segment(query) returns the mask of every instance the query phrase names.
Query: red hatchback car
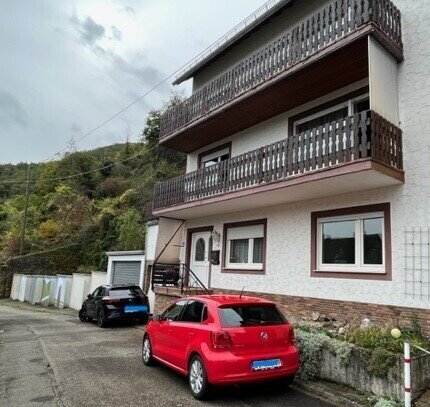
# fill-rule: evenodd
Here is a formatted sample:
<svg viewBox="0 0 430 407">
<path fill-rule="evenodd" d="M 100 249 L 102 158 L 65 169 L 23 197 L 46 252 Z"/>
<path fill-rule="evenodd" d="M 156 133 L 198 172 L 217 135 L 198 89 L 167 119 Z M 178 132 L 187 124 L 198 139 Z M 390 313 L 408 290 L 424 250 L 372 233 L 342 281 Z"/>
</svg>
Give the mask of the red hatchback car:
<svg viewBox="0 0 430 407">
<path fill-rule="evenodd" d="M 286 382 L 291 382 L 299 368 L 299 353 L 295 343 L 293 329 L 273 303 L 257 298 L 233 295 L 202 295 L 179 300 L 171 305 L 163 314 L 154 316 L 148 325 L 143 338 L 142 351 L 143 362 L 148 366 L 158 361 L 188 376 L 190 391 L 196 399 L 203 399 L 211 385 L 234 384 L 286 377 Z"/>
</svg>

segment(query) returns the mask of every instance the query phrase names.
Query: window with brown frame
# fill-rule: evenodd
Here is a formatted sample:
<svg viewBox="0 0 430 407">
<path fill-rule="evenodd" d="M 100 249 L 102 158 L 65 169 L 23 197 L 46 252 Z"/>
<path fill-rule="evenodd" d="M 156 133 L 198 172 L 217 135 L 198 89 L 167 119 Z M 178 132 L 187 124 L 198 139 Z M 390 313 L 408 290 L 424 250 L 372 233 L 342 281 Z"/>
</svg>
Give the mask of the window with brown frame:
<svg viewBox="0 0 430 407">
<path fill-rule="evenodd" d="M 312 213 L 311 218 L 312 241 L 311 252 L 311 276 L 316 277 L 331 277 L 391 280 L 391 249 L 390 204 L 384 203 Z"/>
<path fill-rule="evenodd" d="M 263 274 L 265 270 L 266 234 L 267 228 L 267 219 L 249 221 L 224 224 L 223 243 L 223 272 L 229 272 L 255 274 Z"/>
<path fill-rule="evenodd" d="M 198 155 L 198 168 L 205 168 L 219 163 L 223 161 L 228 160 L 231 156 L 231 143 L 224 144 L 203 152 Z"/>
</svg>

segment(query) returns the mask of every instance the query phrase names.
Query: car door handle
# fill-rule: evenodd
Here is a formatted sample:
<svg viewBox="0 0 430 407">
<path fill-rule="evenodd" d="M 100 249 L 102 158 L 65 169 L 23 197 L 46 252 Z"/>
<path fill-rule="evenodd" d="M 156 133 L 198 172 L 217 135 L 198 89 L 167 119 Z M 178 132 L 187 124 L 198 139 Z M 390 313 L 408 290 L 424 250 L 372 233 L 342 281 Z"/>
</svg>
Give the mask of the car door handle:
<svg viewBox="0 0 430 407">
<path fill-rule="evenodd" d="M 193 333 L 188 333 L 189 336 L 192 337 L 196 334 Z"/>
<path fill-rule="evenodd" d="M 168 333 L 172 333 L 172 329 L 168 329 Z"/>
</svg>

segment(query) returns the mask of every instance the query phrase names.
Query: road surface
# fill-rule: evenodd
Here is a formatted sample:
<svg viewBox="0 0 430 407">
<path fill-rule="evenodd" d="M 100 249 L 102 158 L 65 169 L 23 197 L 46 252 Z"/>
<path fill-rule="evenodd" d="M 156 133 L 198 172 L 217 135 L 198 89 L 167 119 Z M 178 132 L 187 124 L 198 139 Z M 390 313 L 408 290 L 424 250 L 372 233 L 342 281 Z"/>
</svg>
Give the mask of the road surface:
<svg viewBox="0 0 430 407">
<path fill-rule="evenodd" d="M 186 379 L 164 367 L 146 367 L 141 363 L 140 351 L 143 327 L 118 327 L 99 329 L 95 323 L 81 323 L 73 311 L 67 310 L 60 311 L 13 302 L 9 300 L 0 300 L 0 406 L 16 407 L 37 406 L 49 407 L 54 406 L 66 407 L 85 406 L 122 406 L 181 407 L 201 406 L 276 407 L 330 407 L 331 405 L 290 388 L 281 388 L 277 385 L 261 385 L 221 388 L 216 390 L 209 401 L 202 403 L 193 399 L 188 390 Z"/>
</svg>

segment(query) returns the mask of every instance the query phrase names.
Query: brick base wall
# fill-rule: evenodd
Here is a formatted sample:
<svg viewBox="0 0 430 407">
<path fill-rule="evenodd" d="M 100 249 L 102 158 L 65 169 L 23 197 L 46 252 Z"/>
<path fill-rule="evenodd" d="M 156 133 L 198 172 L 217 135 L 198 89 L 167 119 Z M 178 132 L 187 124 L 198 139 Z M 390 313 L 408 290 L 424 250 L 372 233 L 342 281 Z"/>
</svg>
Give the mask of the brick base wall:
<svg viewBox="0 0 430 407">
<path fill-rule="evenodd" d="M 313 312 L 344 322 L 359 319 L 368 318 L 374 323 L 378 325 L 383 325 L 392 321 L 395 325 L 407 327 L 411 325 L 414 313 L 418 318 L 424 334 L 430 337 L 430 309 L 425 309 L 411 308 L 387 305 L 363 303 L 348 301 L 331 300 L 314 298 L 252 292 L 244 292 L 244 295 L 257 296 L 275 302 L 287 318 L 307 317 L 311 317 Z M 213 290 L 217 293 L 225 293 L 238 294 L 241 292 L 230 290 Z"/>
<path fill-rule="evenodd" d="M 368 318 L 374 323 L 378 325 L 383 325 L 389 322 L 399 326 L 410 326 L 414 315 L 418 317 L 423 333 L 430 338 L 430 309 L 422 309 L 376 304 L 371 304 L 347 301 L 330 300 L 305 297 L 291 296 L 253 292 L 244 292 L 243 295 L 255 296 L 267 299 L 276 303 L 286 317 L 294 320 L 300 317 L 310 318 L 314 312 L 344 322 L 359 319 Z M 178 289 L 156 287 L 155 312 L 161 312 L 169 306 L 174 301 L 183 296 Z M 213 289 L 214 293 L 223 294 L 239 294 L 240 292 L 231 290 L 219 289 Z"/>
<path fill-rule="evenodd" d="M 169 305 L 184 296 L 180 293 L 180 289 L 173 288 L 167 287 L 154 287 L 155 295 L 154 313 L 162 313 L 166 309 L 167 309 Z"/>
</svg>

